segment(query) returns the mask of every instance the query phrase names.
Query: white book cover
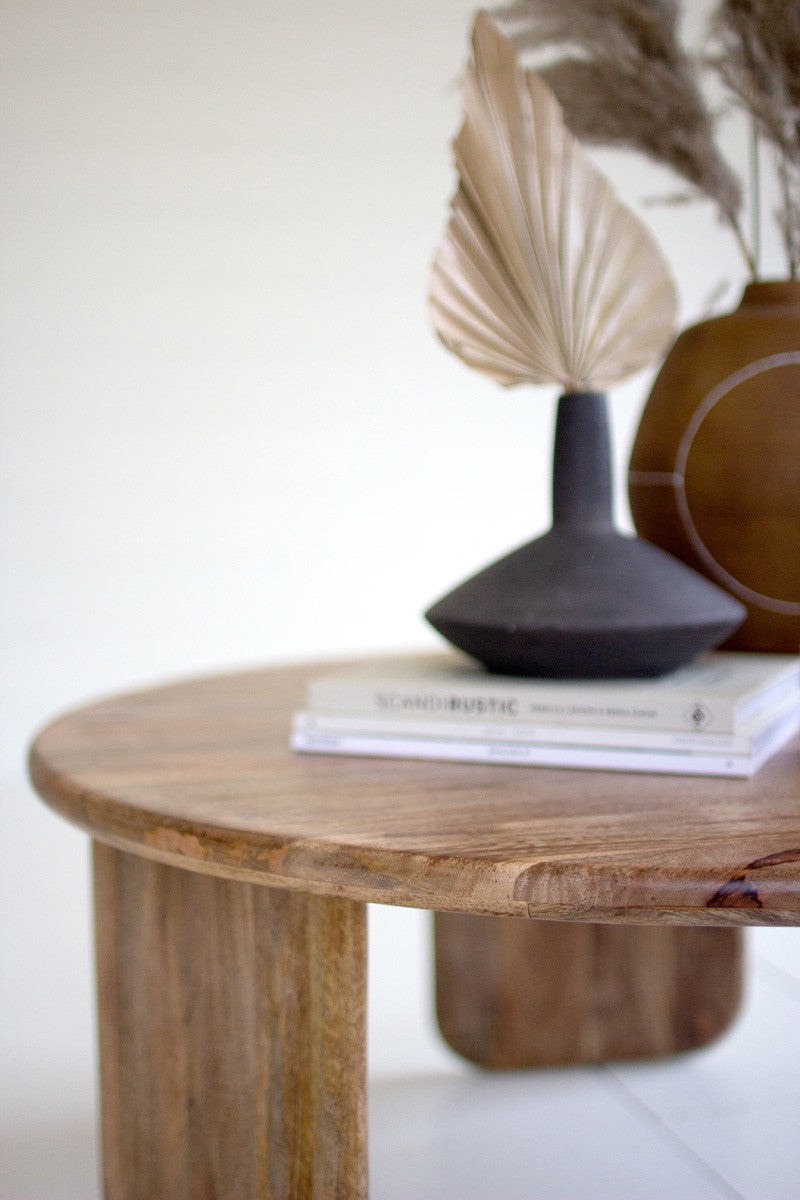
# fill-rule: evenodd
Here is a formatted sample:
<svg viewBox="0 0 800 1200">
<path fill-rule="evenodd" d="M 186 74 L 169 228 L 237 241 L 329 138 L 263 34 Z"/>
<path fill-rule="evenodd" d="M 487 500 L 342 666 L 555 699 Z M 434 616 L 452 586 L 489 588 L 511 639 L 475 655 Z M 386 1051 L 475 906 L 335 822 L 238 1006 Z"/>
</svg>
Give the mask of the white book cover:
<svg viewBox="0 0 800 1200">
<path fill-rule="evenodd" d="M 306 708 L 315 712 L 346 712 L 457 720 L 501 721 L 530 724 L 599 726 L 731 734 L 745 721 L 790 695 L 800 695 L 800 657 L 787 655 L 711 652 L 670 674 L 654 679 L 565 681 L 558 679 L 537 679 L 492 675 L 464 656 L 448 653 L 411 655 L 390 665 L 377 663 L 354 666 L 319 677 L 309 683 Z"/>
<path fill-rule="evenodd" d="M 800 728 L 800 691 L 742 724 L 733 734 L 623 727 L 533 724 L 500 720 L 476 720 L 396 715 L 301 710 L 293 715 L 294 732 L 312 735 L 442 738 L 463 740 L 592 747 L 660 751 L 686 751 L 715 754 L 757 755 L 787 729 L 789 736 Z"/>
</svg>

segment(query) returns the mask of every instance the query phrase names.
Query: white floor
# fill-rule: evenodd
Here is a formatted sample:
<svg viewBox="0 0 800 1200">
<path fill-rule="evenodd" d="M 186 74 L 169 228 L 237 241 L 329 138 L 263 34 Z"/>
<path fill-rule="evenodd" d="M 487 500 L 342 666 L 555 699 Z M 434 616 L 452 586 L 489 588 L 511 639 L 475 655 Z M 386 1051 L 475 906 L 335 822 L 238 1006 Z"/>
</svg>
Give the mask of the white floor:
<svg viewBox="0 0 800 1200">
<path fill-rule="evenodd" d="M 374 1200 L 621 1200 L 625 1197 L 640 1200 L 795 1200 L 800 1194 L 800 939 L 795 931 L 769 930 L 751 935 L 750 987 L 743 1013 L 728 1035 L 707 1050 L 660 1063 L 492 1076 L 481 1073 L 435 1078 L 376 1080 L 372 1088 L 372 1178 Z"/>
<path fill-rule="evenodd" d="M 744 1200 L 797 1200 L 800 1188 L 800 930 L 750 931 L 749 990 L 741 1016 L 728 1034 L 707 1050 L 655 1064 L 490 1075 L 464 1066 L 442 1046 L 432 1049 L 433 1033 L 407 1013 L 399 1014 L 396 1028 L 371 1029 L 370 1154 L 372 1200 Z M 67 1081 L 62 1081 L 63 1110 L 50 1103 L 41 1119 L 18 1117 L 3 1130 L 1 1200 L 98 1200 L 92 1098 L 69 1095 Z M 397 1072 L 398 1040 L 407 1039 L 407 1073 Z M 388 920 L 402 938 L 409 914 L 389 913 Z"/>
</svg>

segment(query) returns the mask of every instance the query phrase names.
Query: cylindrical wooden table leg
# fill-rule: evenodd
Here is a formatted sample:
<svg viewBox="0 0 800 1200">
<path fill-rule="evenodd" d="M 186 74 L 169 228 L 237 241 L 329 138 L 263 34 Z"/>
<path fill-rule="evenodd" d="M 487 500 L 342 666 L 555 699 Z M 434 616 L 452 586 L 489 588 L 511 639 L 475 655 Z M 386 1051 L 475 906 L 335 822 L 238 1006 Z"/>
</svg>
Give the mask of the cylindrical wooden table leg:
<svg viewBox="0 0 800 1200">
<path fill-rule="evenodd" d="M 460 1055 L 489 1068 L 517 1068 L 659 1056 L 702 1046 L 723 1032 L 738 1011 L 742 988 L 742 931 L 733 928 L 557 923 L 515 918 L 435 913 L 435 945 L 437 1017 L 443 1037 Z"/>
<path fill-rule="evenodd" d="M 366 932 L 365 905 L 220 879 L 167 866 L 95 844 L 95 879 L 104 1182 L 106 1200 L 362 1200 L 366 1195 L 366 1028 L 365 1005 Z"/>
</svg>

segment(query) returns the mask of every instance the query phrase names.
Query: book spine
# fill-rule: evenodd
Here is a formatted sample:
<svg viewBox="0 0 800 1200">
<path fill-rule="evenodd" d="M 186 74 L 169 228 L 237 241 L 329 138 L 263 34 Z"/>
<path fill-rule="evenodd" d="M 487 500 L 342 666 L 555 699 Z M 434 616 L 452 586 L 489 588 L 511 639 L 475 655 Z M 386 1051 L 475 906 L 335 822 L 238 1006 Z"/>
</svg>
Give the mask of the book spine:
<svg viewBox="0 0 800 1200">
<path fill-rule="evenodd" d="M 738 721 L 743 721 L 754 717 L 767 708 L 775 706 L 788 697 L 800 697 L 800 680 L 794 670 L 793 671 L 773 681 L 767 686 L 755 693 L 743 699 L 737 712 Z"/>
<path fill-rule="evenodd" d="M 774 753 L 785 745 L 800 729 L 800 711 L 794 706 L 783 718 L 772 724 L 758 735 L 754 737 L 751 755 L 759 765 L 765 761 Z"/>
<path fill-rule="evenodd" d="M 638 751 L 619 749 L 582 748 L 525 744 L 503 745 L 443 739 L 424 739 L 354 735 L 315 734 L 299 730 L 292 733 L 291 744 L 294 751 L 362 757 L 376 757 L 588 769 L 649 773 L 724 776 L 745 778 L 751 775 L 756 765 L 749 756 Z"/>
<path fill-rule="evenodd" d="M 522 688 L 499 684 L 495 690 L 475 690 L 455 683 L 444 688 L 435 684 L 412 687 L 319 680 L 308 687 L 307 707 L 314 710 L 368 714 L 382 716 L 449 719 L 457 721 L 496 721 L 530 724 L 618 727 L 691 732 L 708 725 L 709 704 L 684 698 L 649 699 L 645 696 L 634 698 L 623 693 L 613 700 L 600 699 L 533 696 Z M 713 707 L 713 729 L 718 734 L 733 734 L 737 722 L 736 707 L 730 700 L 715 700 Z"/>
<path fill-rule="evenodd" d="M 762 731 L 731 734 L 697 734 L 655 729 L 633 729 L 613 727 L 552 726 L 505 722 L 501 720 L 478 722 L 400 717 L 387 717 L 353 713 L 324 713 L 301 711 L 293 716 L 294 729 L 308 733 L 397 737 L 422 737 L 459 738 L 466 741 L 525 742 L 536 744 L 624 748 L 664 751 L 687 751 L 726 754 L 751 754 Z M 773 719 L 767 728 L 772 729 Z"/>
</svg>

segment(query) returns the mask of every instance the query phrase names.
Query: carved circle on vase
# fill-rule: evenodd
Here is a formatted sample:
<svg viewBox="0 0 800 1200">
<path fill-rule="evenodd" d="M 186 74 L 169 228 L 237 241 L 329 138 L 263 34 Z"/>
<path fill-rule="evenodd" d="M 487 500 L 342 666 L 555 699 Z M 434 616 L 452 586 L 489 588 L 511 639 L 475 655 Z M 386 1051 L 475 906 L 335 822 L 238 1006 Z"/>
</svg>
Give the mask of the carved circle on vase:
<svg viewBox="0 0 800 1200">
<path fill-rule="evenodd" d="M 629 499 L 637 533 L 679 557 L 728 590 L 748 608 L 747 620 L 724 644 L 732 649 L 797 653 L 800 643 L 800 280 L 749 284 L 737 311 L 697 324 L 681 334 L 663 365 L 643 413 L 630 460 Z"/>
</svg>

